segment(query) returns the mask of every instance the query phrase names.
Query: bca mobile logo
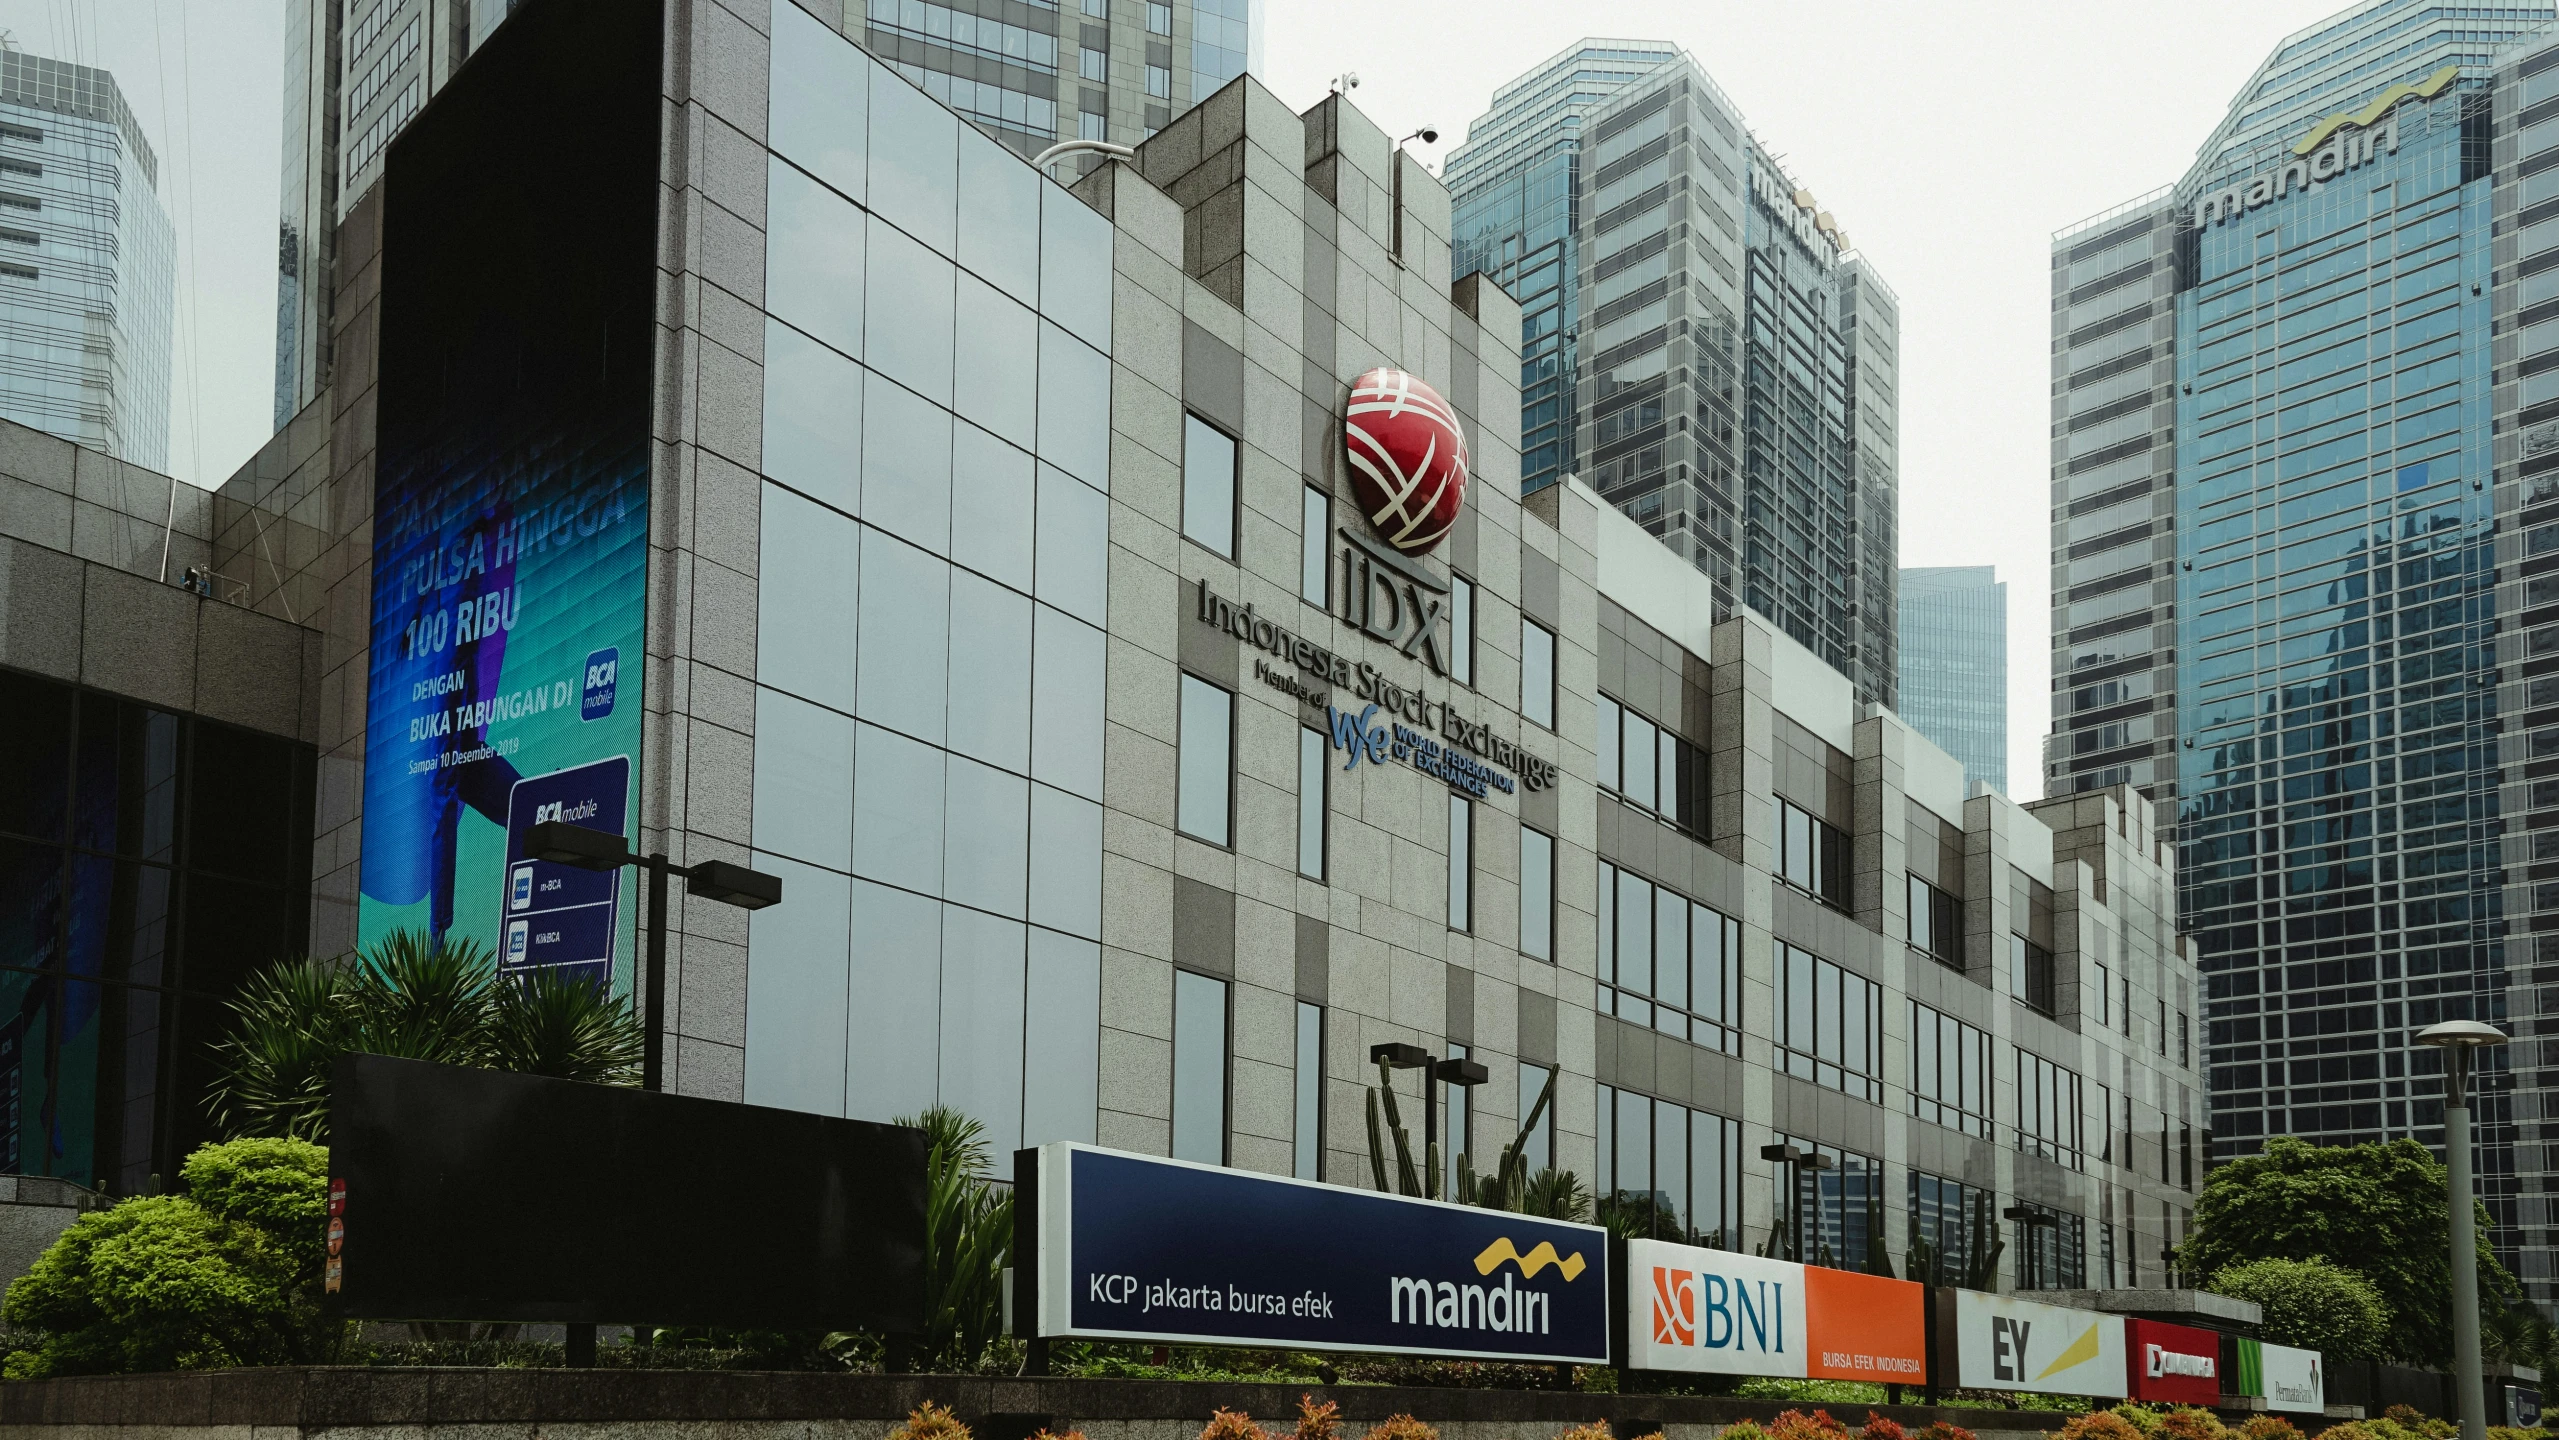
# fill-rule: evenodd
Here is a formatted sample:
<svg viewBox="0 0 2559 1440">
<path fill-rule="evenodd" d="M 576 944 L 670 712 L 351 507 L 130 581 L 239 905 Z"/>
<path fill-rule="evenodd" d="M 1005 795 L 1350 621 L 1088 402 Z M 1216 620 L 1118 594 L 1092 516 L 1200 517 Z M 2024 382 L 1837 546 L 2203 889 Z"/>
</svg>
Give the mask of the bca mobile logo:
<svg viewBox="0 0 2559 1440">
<path fill-rule="evenodd" d="M 589 654 L 585 665 L 581 694 L 580 717 L 582 721 L 593 721 L 610 715 L 615 705 L 618 671 L 618 647 L 610 647 Z"/>
</svg>

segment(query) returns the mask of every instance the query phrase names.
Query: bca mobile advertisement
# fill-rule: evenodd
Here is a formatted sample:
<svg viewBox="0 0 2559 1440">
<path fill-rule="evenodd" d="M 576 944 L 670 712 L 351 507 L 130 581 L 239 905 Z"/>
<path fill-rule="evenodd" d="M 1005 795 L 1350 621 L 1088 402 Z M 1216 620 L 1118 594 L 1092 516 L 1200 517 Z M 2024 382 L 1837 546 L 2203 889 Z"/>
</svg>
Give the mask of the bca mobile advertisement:
<svg viewBox="0 0 2559 1440">
<path fill-rule="evenodd" d="M 1036 1183 L 1036 1323 L 1039 1336 L 1411 1353 L 1504 1360 L 1607 1364 L 1611 1302 L 1605 1229 L 1060 1143 L 1039 1147 Z"/>
<path fill-rule="evenodd" d="M 1926 1382 L 1925 1288 L 1912 1282 L 1731 1252 L 1637 1238 L 1627 1243 L 1627 1365 L 1633 1369 L 1899 1383 Z"/>
</svg>

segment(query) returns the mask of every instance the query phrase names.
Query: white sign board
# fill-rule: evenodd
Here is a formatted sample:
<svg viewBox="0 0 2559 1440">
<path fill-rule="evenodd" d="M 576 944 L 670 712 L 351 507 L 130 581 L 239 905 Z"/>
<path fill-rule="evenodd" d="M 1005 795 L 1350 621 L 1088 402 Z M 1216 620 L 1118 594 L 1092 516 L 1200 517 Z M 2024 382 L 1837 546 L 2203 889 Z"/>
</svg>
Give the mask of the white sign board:
<svg viewBox="0 0 2559 1440">
<path fill-rule="evenodd" d="M 2318 1351 L 2265 1343 L 2260 1345 L 2262 1377 L 2268 1408 L 2273 1411 L 2319 1414 L 2325 1410 L 2322 1356 Z"/>
<path fill-rule="evenodd" d="M 2129 1393 L 2124 1322 L 2120 1317 L 1959 1289 L 1955 1304 L 1957 1385 L 1966 1388 L 2026 1391 L 2120 1399 Z"/>
<path fill-rule="evenodd" d="M 1801 1264 L 1740 1253 L 1638 1239 L 1627 1242 L 1628 1366 L 1635 1369 L 1801 1378 L 1808 1374 L 1804 1268 Z"/>
</svg>

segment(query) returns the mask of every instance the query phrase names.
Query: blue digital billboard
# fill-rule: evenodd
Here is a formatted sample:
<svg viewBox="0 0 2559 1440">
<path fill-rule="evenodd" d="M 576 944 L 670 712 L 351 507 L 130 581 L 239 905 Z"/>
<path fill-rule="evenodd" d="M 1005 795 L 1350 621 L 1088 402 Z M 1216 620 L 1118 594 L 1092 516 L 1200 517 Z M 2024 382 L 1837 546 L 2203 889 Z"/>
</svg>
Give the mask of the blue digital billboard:
<svg viewBox="0 0 2559 1440">
<path fill-rule="evenodd" d="M 523 830 L 546 817 L 621 833 L 636 843 L 648 557 L 660 21 L 656 6 L 565 0 L 515 16 L 392 146 L 383 184 L 381 331 L 361 863 L 361 939 L 405 928 L 478 941 L 510 968 L 545 966 L 608 981 L 634 951 L 625 877 L 561 870 L 523 857 Z"/>
<path fill-rule="evenodd" d="M 1611 1308 L 1607 1230 L 1597 1227 L 1057 1142 L 1037 1150 L 1035 1254 L 1016 1261 L 1037 1277 L 1033 1314 L 1037 1336 L 1426 1354 L 1503 1360 L 1607 1364 Z"/>
</svg>

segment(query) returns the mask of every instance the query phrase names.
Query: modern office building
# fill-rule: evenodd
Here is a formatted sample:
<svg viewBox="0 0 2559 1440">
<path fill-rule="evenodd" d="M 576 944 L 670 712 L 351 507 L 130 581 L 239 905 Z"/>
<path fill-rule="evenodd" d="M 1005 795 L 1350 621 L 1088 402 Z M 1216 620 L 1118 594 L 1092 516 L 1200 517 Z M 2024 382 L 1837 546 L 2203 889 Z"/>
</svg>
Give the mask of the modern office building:
<svg viewBox="0 0 2559 1440">
<path fill-rule="evenodd" d="M 174 233 L 158 194 L 156 157 L 110 72 L 0 47 L 0 342 L 0 416 L 157 471 L 167 469 L 174 311 Z"/>
<path fill-rule="evenodd" d="M 2013 1204 L 2054 1216 L 2010 1284 L 2154 1284 L 2199 1183 L 2193 1054 L 2172 1049 L 2194 987 L 2149 806 L 2127 790 L 2028 807 L 1965 790 L 1961 766 L 1757 614 L 1721 614 L 1712 580 L 1578 482 L 1517 496 L 1518 307 L 1480 277 L 1451 278 L 1448 192 L 1340 96 L 1299 116 L 1247 76 L 1066 189 L 788 0 L 758 10 L 753 42 L 700 44 L 704 8 L 532 0 L 400 138 L 350 226 L 370 293 L 341 292 L 341 341 L 379 366 L 234 478 L 203 521 L 218 610 L 301 636 L 311 792 L 309 944 L 326 952 L 403 925 L 480 939 L 509 967 L 577 965 L 631 984 L 632 897 L 601 884 L 562 920 L 521 828 L 563 811 L 689 862 L 724 857 L 782 875 L 782 903 L 748 915 L 687 897 L 673 913 L 669 1078 L 685 1092 L 871 1118 L 959 1105 L 1001 1146 L 1065 1138 L 1363 1186 L 1369 1047 L 1394 1040 L 1485 1064 L 1448 1133 L 1477 1157 L 1508 1142 L 1551 1079 L 1555 1101 L 1529 1147 L 1665 1231 L 1760 1246 L 1799 1205 L 1820 1218 L 1813 1256 L 1904 1269 L 1915 1240 L 1959 1254 Z M 1389 449 L 1406 425 L 1463 437 L 1470 469 L 1433 546 L 1363 493 L 1352 434 Z M 1836 1161 L 1803 1196 L 1759 1148 L 1784 1139 Z"/>
<path fill-rule="evenodd" d="M 2257 70 L 2176 185 L 2058 235 L 2054 243 L 2055 726 L 2045 755 L 2050 793 L 2136 785 L 2177 817 L 2181 911 L 2211 985 L 2212 1153 L 2248 1154 L 2279 1133 L 2337 1142 L 2440 1132 L 2436 1055 L 2409 1043 L 2417 1027 L 2456 1015 L 2520 1023 L 2533 1006 L 2528 836 L 2504 834 L 2529 803 L 2529 739 L 2506 717 L 2530 708 L 2529 583 L 2498 568 L 2529 563 L 2530 288 L 2532 77 L 2550 7 L 2465 11 L 2390 0 L 2357 6 L 2284 40 Z M 2546 1107 L 2537 1071 L 2520 1054 L 2486 1083 L 2481 1169 L 2500 1250 L 2543 1302 L 2554 1292 L 2542 1149 L 2516 1143 Z"/>
<path fill-rule="evenodd" d="M 1452 195 L 1456 273 L 1485 273 L 1521 304 L 1521 485 L 1525 495 L 1576 471 L 1580 223 L 1582 201 L 1580 126 L 1587 113 L 1617 89 L 1678 55 L 1677 46 L 1657 41 L 1585 40 L 1494 91 L 1491 108 L 1468 125 L 1465 141 L 1448 153 L 1441 174 Z"/>
<path fill-rule="evenodd" d="M 1556 194 L 1577 234 L 1573 302 L 1551 307 L 1575 324 L 1573 389 L 1555 419 L 1574 430 L 1573 461 L 1582 478 L 1714 581 L 1719 613 L 1754 608 L 1851 679 L 1862 701 L 1895 703 L 1898 302 L 1833 221 L 1756 140 L 1731 101 L 1693 59 L 1672 49 L 1638 77 L 1621 74 L 1655 46 L 1588 41 L 1499 92 L 1481 158 L 1468 154 L 1459 199 L 1471 226 L 1465 262 L 1528 289 L 1545 285 L 1542 270 L 1512 270 L 1509 252 L 1551 234 Z M 1523 428 L 1546 422 L 1541 370 Z"/>
<path fill-rule="evenodd" d="M 1116 13 L 1108 0 L 988 0 L 950 5 L 929 0 L 839 0 L 820 6 L 838 30 L 861 41 L 913 82 L 1025 155 L 1065 138 L 1134 143 L 1257 63 L 1262 38 L 1249 0 L 1120 0 Z M 280 430 L 318 395 L 329 378 L 337 226 L 379 175 L 385 146 L 523 0 L 287 0 L 275 425 Z"/>
<path fill-rule="evenodd" d="M 2007 592 L 1992 566 L 1903 568 L 1899 574 L 1899 713 L 1917 731 L 1963 764 L 1967 786 L 1978 782 L 2007 793 Z"/>
</svg>

